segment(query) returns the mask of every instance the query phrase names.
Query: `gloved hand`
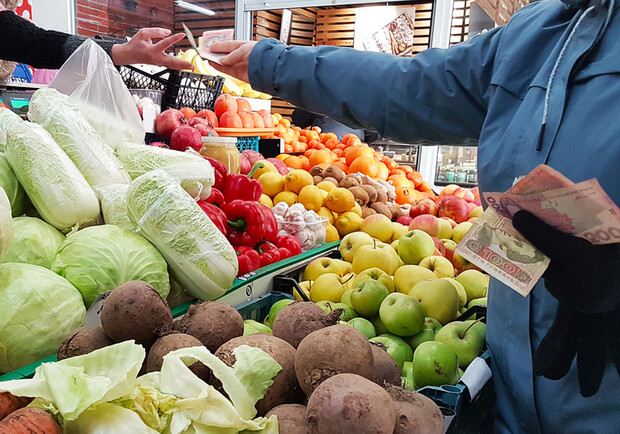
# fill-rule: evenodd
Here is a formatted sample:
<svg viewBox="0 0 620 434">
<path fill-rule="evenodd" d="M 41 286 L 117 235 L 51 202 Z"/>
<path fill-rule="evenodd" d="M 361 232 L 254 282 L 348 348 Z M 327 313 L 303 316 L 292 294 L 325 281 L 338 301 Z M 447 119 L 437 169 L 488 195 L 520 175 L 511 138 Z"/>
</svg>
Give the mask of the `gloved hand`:
<svg viewBox="0 0 620 434">
<path fill-rule="evenodd" d="M 552 379 L 560 379 L 568 373 L 573 360 L 577 355 L 577 364 L 581 394 L 585 397 L 592 396 L 598 391 L 609 355 L 611 357 L 620 376 L 620 289 L 620 244 L 594 245 L 585 239 L 561 232 L 526 211 L 520 211 L 514 215 L 512 222 L 514 227 L 529 241 L 551 259 L 549 266 L 543 275 L 545 287 L 559 302 L 558 310 L 552 325 L 534 354 L 534 373 Z"/>
</svg>

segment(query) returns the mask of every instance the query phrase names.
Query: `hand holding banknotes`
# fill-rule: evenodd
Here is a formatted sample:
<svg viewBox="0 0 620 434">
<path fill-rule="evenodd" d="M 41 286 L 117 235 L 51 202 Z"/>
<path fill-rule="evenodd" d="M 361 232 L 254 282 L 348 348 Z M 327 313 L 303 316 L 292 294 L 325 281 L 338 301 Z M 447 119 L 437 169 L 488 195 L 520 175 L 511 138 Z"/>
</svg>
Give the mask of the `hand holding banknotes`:
<svg viewBox="0 0 620 434">
<path fill-rule="evenodd" d="M 528 241 L 550 258 L 550 263 L 543 276 L 547 290 L 560 302 L 553 324 L 534 354 L 534 373 L 552 379 L 560 379 L 568 373 L 573 360 L 576 355 L 581 394 L 586 397 L 594 395 L 598 391 L 609 355 L 614 362 L 617 370 L 620 375 L 620 346 L 617 341 L 620 335 L 620 244 L 593 245 L 587 240 L 557 230 L 527 211 L 519 211 L 513 216 L 512 224 Z"/>
</svg>

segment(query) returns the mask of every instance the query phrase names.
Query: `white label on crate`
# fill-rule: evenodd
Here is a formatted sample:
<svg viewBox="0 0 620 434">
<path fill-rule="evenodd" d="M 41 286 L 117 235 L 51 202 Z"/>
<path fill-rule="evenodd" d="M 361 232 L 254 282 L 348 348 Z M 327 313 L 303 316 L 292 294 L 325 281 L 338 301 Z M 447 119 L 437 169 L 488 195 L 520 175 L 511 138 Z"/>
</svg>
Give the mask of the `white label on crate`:
<svg viewBox="0 0 620 434">
<path fill-rule="evenodd" d="M 85 327 L 101 327 L 101 319 L 100 321 L 101 312 L 104 306 L 105 302 L 111 291 L 107 291 L 107 292 L 100 294 L 93 304 L 89 308 L 86 313 L 84 324 Z"/>
<path fill-rule="evenodd" d="M 145 104 L 143 107 L 143 125 L 145 132 L 150 133 L 155 133 L 155 121 L 156 115 L 155 106 L 151 104 Z"/>
<path fill-rule="evenodd" d="M 478 395 L 480 391 L 492 376 L 492 372 L 484 359 L 476 357 L 470 364 L 465 371 L 461 379 L 460 380 L 468 389 L 472 400 Z"/>
</svg>

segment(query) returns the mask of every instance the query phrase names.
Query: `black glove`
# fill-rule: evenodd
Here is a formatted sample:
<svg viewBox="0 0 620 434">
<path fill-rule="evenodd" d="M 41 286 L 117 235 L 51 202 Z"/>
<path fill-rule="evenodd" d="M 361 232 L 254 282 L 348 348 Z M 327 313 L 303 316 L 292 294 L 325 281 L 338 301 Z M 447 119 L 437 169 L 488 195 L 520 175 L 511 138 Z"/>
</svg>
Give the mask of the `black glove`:
<svg viewBox="0 0 620 434">
<path fill-rule="evenodd" d="M 514 227 L 529 241 L 551 259 L 549 266 L 543 275 L 546 289 L 559 301 L 558 311 L 552 325 L 534 354 L 534 373 L 552 379 L 560 379 L 568 373 L 573 360 L 577 355 L 577 364 L 581 394 L 585 397 L 592 396 L 598 391 L 609 355 L 611 357 L 620 376 L 620 289 L 620 244 L 594 245 L 584 239 L 561 232 L 526 211 L 518 211 L 512 221 Z"/>
</svg>

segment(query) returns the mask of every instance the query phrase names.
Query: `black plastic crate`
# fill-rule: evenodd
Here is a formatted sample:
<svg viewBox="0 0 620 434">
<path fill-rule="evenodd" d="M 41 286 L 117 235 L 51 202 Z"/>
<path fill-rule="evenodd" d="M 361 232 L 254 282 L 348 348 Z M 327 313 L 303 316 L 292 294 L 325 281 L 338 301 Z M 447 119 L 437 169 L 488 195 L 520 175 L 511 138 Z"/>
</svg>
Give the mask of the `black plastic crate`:
<svg viewBox="0 0 620 434">
<path fill-rule="evenodd" d="M 120 72 L 122 78 L 128 89 L 148 89 L 164 91 L 161 104 L 162 111 L 168 108 L 179 109 L 183 107 L 190 107 L 197 111 L 204 109 L 213 110 L 216 98 L 222 93 L 224 78 L 220 76 L 211 76 L 175 70 L 166 69 L 154 74 L 150 74 L 130 65 L 121 67 Z"/>
</svg>

